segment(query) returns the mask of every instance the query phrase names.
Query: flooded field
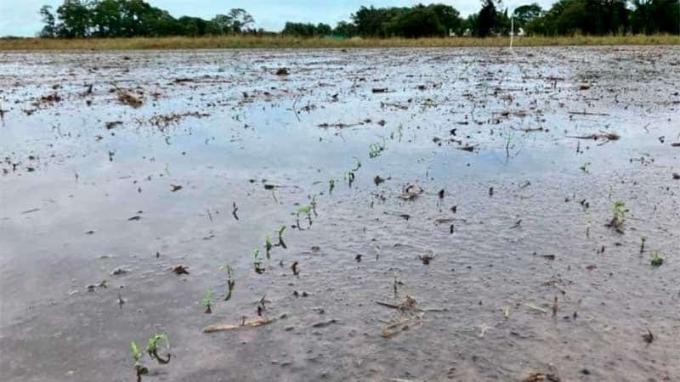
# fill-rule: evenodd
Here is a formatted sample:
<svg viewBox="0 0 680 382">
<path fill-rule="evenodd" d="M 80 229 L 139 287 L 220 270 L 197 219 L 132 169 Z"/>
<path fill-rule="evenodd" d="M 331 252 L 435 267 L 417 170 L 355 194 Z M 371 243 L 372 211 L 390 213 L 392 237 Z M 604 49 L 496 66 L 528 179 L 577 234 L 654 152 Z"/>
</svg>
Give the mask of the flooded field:
<svg viewBox="0 0 680 382">
<path fill-rule="evenodd" d="M 332 50 L 0 54 L 0 376 L 3 381 L 135 381 L 139 370 L 143 381 L 680 381 L 680 48 L 674 47 L 581 48 Z M 148 338 L 166 332 L 172 360 L 163 365 L 144 352 Z M 136 368 L 130 346 L 134 340 L 143 353 Z M 165 346 L 157 354 L 165 361 Z"/>
</svg>

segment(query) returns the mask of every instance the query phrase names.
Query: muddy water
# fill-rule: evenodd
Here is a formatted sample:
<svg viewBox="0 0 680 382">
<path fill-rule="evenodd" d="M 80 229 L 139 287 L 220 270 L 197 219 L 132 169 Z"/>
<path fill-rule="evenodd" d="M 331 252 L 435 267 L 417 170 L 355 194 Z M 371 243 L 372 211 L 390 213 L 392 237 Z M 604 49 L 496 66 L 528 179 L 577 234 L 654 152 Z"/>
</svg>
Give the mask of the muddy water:
<svg viewBox="0 0 680 382">
<path fill-rule="evenodd" d="M 300 51 L 237 51 L 44 54 L 1 53 L 0 58 L 0 317 L 0 375 L 3 381 L 135 381 L 129 342 L 143 343 L 154 333 L 167 332 L 173 360 L 163 367 L 145 359 L 150 381 L 303 381 L 394 380 L 519 381 L 541 372 L 569 381 L 680 380 L 680 182 L 672 175 L 680 172 L 680 80 L 680 49 L 674 47 L 602 48 Z M 211 334 L 201 332 L 206 325 L 254 319 L 264 296 L 263 316 L 275 320 L 266 326 Z M 617 200 L 628 210 L 620 234 L 607 227 Z M 282 224 L 287 248 L 273 247 L 269 261 L 264 255 L 267 236 L 275 243 Z M 223 302 L 227 285 L 226 264 L 233 268 L 234 296 Z M 143 103 L 139 108 L 120 102 L 117 95 L 127 90 Z M 411 201 L 399 197 L 408 185 L 418 185 L 424 191 Z M 252 252 L 260 248 L 265 273 L 255 273 Z M 399 311 L 376 303 L 401 304 L 410 296 L 416 305 Z M 202 300 L 207 290 L 213 290 L 212 314 L 205 314 Z M 295 213 L 313 202 L 312 221 Z M 665 259 L 661 267 L 650 265 L 654 252 Z M 189 275 L 173 274 L 176 265 L 187 266 Z"/>
</svg>

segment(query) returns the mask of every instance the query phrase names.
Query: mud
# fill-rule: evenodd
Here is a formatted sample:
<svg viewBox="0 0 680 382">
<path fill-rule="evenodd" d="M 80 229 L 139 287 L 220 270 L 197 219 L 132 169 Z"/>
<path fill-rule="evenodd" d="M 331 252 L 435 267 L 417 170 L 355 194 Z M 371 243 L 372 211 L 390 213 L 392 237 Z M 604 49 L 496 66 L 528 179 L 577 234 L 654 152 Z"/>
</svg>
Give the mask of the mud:
<svg viewBox="0 0 680 382">
<path fill-rule="evenodd" d="M 680 194 L 680 93 L 680 50 L 676 47 L 610 47 L 606 48 L 253 51 L 0 54 L 0 375 L 3 381 L 133 381 L 136 377 L 130 346 L 162 331 L 169 335 L 172 359 L 166 366 L 150 362 L 146 381 L 311 381 L 390 380 L 517 381 L 551 377 L 566 381 L 670 381 L 680 379 Z M 620 230 L 608 226 L 617 212 L 615 202 L 623 202 Z M 238 326 L 233 330 L 204 334 L 203 328 L 221 324 Z M 205 314 L 207 290 L 212 290 L 211 314 Z M 277 244 L 281 225 L 285 247 Z"/>
</svg>

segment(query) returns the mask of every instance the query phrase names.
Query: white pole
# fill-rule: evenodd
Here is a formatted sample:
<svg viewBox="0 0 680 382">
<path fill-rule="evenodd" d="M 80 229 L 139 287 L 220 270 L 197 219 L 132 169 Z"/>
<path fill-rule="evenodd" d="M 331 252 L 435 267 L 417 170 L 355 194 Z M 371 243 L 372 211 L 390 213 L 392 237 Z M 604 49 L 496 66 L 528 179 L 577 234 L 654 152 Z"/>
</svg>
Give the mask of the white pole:
<svg viewBox="0 0 680 382">
<path fill-rule="evenodd" d="M 512 50 L 513 45 L 514 29 L 514 18 L 511 14 L 511 25 L 510 42 L 510 47 Z"/>
</svg>

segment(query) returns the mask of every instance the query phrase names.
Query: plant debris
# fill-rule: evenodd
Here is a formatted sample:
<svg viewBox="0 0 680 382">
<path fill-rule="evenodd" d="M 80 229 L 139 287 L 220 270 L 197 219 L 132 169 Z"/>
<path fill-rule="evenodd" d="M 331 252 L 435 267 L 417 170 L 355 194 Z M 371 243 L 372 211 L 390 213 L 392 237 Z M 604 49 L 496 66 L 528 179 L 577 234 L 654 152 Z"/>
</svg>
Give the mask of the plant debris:
<svg viewBox="0 0 680 382">
<path fill-rule="evenodd" d="M 129 91 L 122 89 L 118 89 L 117 96 L 120 103 L 130 106 L 134 108 L 138 108 L 142 106 L 143 102 L 141 98 Z"/>
<path fill-rule="evenodd" d="M 203 330 L 204 333 L 211 333 L 237 330 L 260 327 L 274 322 L 274 319 L 259 316 L 253 319 L 246 319 L 244 316 L 239 324 L 216 324 L 205 327 Z"/>
</svg>

